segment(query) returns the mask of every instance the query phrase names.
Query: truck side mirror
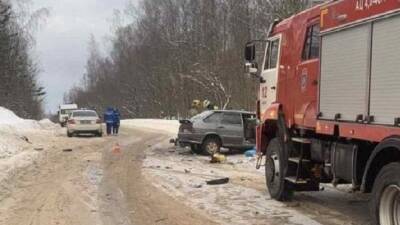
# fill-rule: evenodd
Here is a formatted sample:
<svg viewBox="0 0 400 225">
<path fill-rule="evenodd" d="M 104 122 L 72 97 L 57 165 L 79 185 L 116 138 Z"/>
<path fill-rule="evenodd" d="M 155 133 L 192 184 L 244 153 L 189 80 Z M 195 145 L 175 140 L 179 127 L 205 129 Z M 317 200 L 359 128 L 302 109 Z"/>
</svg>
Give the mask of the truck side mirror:
<svg viewBox="0 0 400 225">
<path fill-rule="evenodd" d="M 258 65 L 255 61 L 254 63 L 246 62 L 245 65 L 245 74 L 250 75 L 256 75 L 258 71 Z"/>
<path fill-rule="evenodd" d="M 245 59 L 246 61 L 251 62 L 255 60 L 256 51 L 255 44 L 252 42 L 250 42 L 246 44 L 245 51 Z"/>
</svg>

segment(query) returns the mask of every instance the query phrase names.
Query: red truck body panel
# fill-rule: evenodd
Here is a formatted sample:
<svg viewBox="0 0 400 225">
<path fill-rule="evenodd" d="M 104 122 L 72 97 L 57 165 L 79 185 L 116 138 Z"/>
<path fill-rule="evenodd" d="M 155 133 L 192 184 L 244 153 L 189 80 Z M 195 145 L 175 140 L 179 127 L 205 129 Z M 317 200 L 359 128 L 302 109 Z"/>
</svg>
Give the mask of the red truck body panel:
<svg viewBox="0 0 400 225">
<path fill-rule="evenodd" d="M 340 137 L 364 140 L 374 142 L 379 142 L 388 137 L 395 135 L 400 135 L 400 128 L 395 126 L 367 124 L 367 123 L 346 122 L 323 120 L 318 120 L 319 104 L 318 102 L 320 77 L 320 59 L 315 59 L 304 61 L 302 59 L 302 53 L 305 40 L 307 27 L 313 24 L 320 24 L 321 33 L 329 32 L 386 15 L 400 11 L 400 0 L 340 0 L 330 2 L 304 11 L 285 20 L 277 24 L 274 28 L 271 36 L 282 35 L 282 39 L 280 57 L 280 61 L 278 67 L 278 73 L 277 96 L 276 103 L 280 105 L 285 117 L 285 122 L 289 128 L 297 127 L 312 130 L 318 134 L 333 135 L 336 129 L 339 133 Z M 272 108 L 260 113 L 264 115 L 276 110 L 276 104 L 271 106 Z M 264 121 L 269 118 L 260 118 Z M 262 135 L 257 135 L 260 140 Z"/>
<path fill-rule="evenodd" d="M 277 102 L 284 103 L 282 109 L 285 114 L 287 122 L 289 126 L 295 125 L 311 128 L 315 127 L 316 121 L 317 80 L 319 71 L 319 60 L 315 59 L 307 61 L 302 61 L 302 52 L 303 46 L 306 36 L 306 26 L 313 24 L 318 24 L 320 16 L 320 7 L 314 7 L 281 22 L 275 27 L 272 35 L 278 34 L 282 34 L 282 42 L 278 76 Z"/>
<path fill-rule="evenodd" d="M 400 10 L 400 1 L 396 0 L 341 0 L 337 1 L 334 1 L 321 7 L 321 31 L 325 32 L 330 30 L 335 29 L 354 23 L 360 22 L 367 19 L 372 19 L 375 17 L 395 11 Z"/>
</svg>

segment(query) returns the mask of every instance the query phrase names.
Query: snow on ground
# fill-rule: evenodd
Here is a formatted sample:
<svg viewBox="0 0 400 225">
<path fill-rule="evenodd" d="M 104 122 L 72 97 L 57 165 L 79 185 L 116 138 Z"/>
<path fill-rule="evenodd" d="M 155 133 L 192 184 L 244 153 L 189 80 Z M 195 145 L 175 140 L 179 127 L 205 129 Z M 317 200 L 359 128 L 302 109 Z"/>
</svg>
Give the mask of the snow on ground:
<svg viewBox="0 0 400 225">
<path fill-rule="evenodd" d="M 285 204 L 272 200 L 269 195 L 265 192 L 265 185 L 262 179 L 263 172 L 255 169 L 255 163 L 254 158 L 247 158 L 242 154 L 231 154 L 227 153 L 227 161 L 222 164 L 209 164 L 210 158 L 206 156 L 192 155 L 190 150 L 186 149 L 171 147 L 167 147 L 167 139 L 163 142 L 150 148 L 147 152 L 143 165 L 143 170 L 146 176 L 154 185 L 172 196 L 180 199 L 190 206 L 199 210 L 204 211 L 219 223 L 224 224 L 267 224 L 281 224 L 314 225 L 320 224 L 310 216 L 301 213 Z M 228 184 L 212 186 L 207 185 L 206 181 L 212 179 L 221 178 L 229 176 L 230 180 Z"/>
<path fill-rule="evenodd" d="M 30 137 L 40 135 L 44 136 L 53 135 L 59 132 L 58 126 L 47 119 L 39 121 L 29 120 L 22 119 L 6 108 L 0 107 L 0 183 L 4 180 L 12 176 L 15 171 L 21 168 L 28 166 L 38 158 L 39 152 L 34 148 L 39 148 L 30 139 Z"/>
<path fill-rule="evenodd" d="M 313 225 L 317 224 L 338 225 L 370 225 L 368 214 L 368 196 L 350 193 L 351 187 L 343 186 L 336 188 L 329 184 L 323 185 L 325 192 L 295 193 L 293 201 L 286 203 L 278 202 L 272 199 L 266 191 L 264 173 L 264 168 L 255 170 L 255 158 L 246 158 L 241 152 L 231 153 L 226 151 L 227 161 L 221 164 L 210 164 L 210 157 L 192 154 L 189 149 L 176 147 L 168 143 L 168 139 L 160 135 L 159 142 L 149 147 L 146 151 L 146 157 L 144 158 L 142 171 L 147 179 L 156 187 L 191 207 L 204 212 L 209 215 L 220 224 L 259 224 L 276 225 L 280 224 L 297 225 Z M 207 180 L 225 177 L 230 177 L 229 183 L 221 185 L 211 186 L 206 184 Z M 145 128 L 147 124 L 142 124 Z"/>
<path fill-rule="evenodd" d="M 171 120 L 153 119 L 133 119 L 129 120 L 123 120 L 121 121 L 121 125 L 129 127 L 144 128 L 146 129 L 160 131 L 165 132 L 176 135 L 178 133 L 179 125 L 179 121 L 175 120 Z"/>
</svg>

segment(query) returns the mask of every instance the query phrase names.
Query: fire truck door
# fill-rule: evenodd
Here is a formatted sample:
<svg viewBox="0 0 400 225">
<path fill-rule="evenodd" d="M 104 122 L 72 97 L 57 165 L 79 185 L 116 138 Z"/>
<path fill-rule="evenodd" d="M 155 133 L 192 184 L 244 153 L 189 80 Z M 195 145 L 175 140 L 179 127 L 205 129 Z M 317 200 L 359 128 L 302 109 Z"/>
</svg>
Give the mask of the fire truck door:
<svg viewBox="0 0 400 225">
<path fill-rule="evenodd" d="M 266 49 L 264 65 L 263 66 L 263 70 L 260 74 L 265 82 L 261 83 L 259 96 L 260 100 L 260 107 L 261 117 L 263 117 L 263 114 L 272 103 L 276 102 L 277 94 L 278 69 L 279 65 L 281 36 L 277 35 L 278 36 L 273 37 L 268 40 L 268 45 Z"/>
<path fill-rule="evenodd" d="M 319 63 L 319 48 L 320 44 L 319 33 L 320 33 L 319 24 L 314 22 L 307 27 L 304 37 L 305 38 L 301 57 L 301 61 L 296 68 L 296 78 L 294 87 L 291 93 L 292 98 L 297 100 L 294 102 L 295 108 L 295 113 L 294 118 L 297 125 L 312 127 L 314 126 L 316 115 L 316 106 L 318 81 Z"/>
</svg>

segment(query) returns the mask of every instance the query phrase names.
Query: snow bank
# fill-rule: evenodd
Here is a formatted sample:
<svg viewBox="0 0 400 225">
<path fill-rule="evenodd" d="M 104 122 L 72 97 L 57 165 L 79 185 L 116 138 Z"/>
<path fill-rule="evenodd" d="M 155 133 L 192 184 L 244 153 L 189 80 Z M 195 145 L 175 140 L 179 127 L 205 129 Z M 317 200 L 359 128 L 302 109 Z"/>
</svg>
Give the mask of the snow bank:
<svg viewBox="0 0 400 225">
<path fill-rule="evenodd" d="M 3 185 L 3 182 L 8 180 L 8 178 L 12 177 L 15 173 L 19 169 L 23 168 L 33 163 L 38 157 L 39 153 L 33 149 L 34 147 L 33 145 L 26 136 L 8 131 L 4 131 L 1 127 L 0 138 L 0 186 Z"/>
<path fill-rule="evenodd" d="M 13 112 L 3 107 L 0 107 L 0 129 L 3 131 L 10 131 L 23 129 L 26 130 L 39 129 L 40 127 L 39 123 L 37 121 L 31 120 L 25 120 L 19 117 Z"/>
<path fill-rule="evenodd" d="M 38 158 L 39 153 L 33 149 L 35 144 L 29 140 L 29 136 L 36 134 L 51 135 L 59 131 L 58 126 L 47 119 L 39 121 L 22 119 L 13 112 L 3 107 L 0 107 L 0 183 L 13 175 L 16 170 L 28 166 Z"/>
<path fill-rule="evenodd" d="M 45 119 L 41 120 L 38 122 L 41 128 L 44 129 L 59 129 L 60 127 L 60 125 L 52 122 L 48 119 Z"/>
<path fill-rule="evenodd" d="M 6 180 L 14 175 L 18 169 L 24 168 L 30 165 L 39 157 L 39 152 L 24 151 L 20 153 L 15 155 L 14 156 L 7 159 L 6 160 L 0 159 L 0 185 Z"/>
<path fill-rule="evenodd" d="M 0 124 L 3 125 L 8 125 L 22 123 L 24 120 L 15 115 L 12 111 L 2 107 L 0 107 Z"/>
<path fill-rule="evenodd" d="M 179 121 L 175 120 L 171 120 L 153 119 L 133 119 L 129 120 L 122 120 L 120 125 L 124 126 L 136 128 L 142 128 L 160 131 L 165 132 L 171 134 L 177 134 L 179 129 Z"/>
<path fill-rule="evenodd" d="M 0 130 L 3 131 L 13 133 L 21 131 L 21 130 L 26 131 L 34 131 L 38 129 L 47 129 L 47 130 L 56 128 L 56 124 L 52 123 L 50 120 L 46 119 L 39 121 L 23 119 L 19 117 L 13 112 L 10 110 L 3 107 L 0 107 Z"/>
</svg>

